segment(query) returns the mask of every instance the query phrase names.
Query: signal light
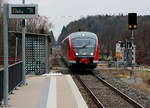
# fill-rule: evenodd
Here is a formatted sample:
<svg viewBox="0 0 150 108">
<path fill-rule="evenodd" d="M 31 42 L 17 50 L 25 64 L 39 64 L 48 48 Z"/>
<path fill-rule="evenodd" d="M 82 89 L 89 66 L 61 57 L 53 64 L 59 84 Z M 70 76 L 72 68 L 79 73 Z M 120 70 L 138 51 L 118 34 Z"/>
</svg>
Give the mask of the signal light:
<svg viewBox="0 0 150 108">
<path fill-rule="evenodd" d="M 133 26 L 129 25 L 128 28 L 131 29 L 132 27 Z"/>
<path fill-rule="evenodd" d="M 133 29 L 137 29 L 137 13 L 129 13 L 128 16 L 128 29 L 133 30 Z"/>
<path fill-rule="evenodd" d="M 128 25 L 128 29 L 137 29 L 137 25 Z"/>
<path fill-rule="evenodd" d="M 134 29 L 138 28 L 137 27 L 137 25 L 134 25 Z"/>
</svg>

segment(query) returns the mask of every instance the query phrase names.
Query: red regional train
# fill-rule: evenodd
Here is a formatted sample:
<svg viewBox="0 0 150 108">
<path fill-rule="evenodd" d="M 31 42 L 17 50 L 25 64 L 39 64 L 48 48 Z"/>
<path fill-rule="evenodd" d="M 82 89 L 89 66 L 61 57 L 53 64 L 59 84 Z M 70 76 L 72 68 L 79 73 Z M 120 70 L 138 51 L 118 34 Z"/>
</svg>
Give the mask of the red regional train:
<svg viewBox="0 0 150 108">
<path fill-rule="evenodd" d="M 66 37 L 61 43 L 61 55 L 67 64 L 68 67 L 81 66 L 87 67 L 94 68 L 96 67 L 99 59 L 98 43 L 98 39 L 96 35 L 96 34 L 89 32 L 76 32 L 74 33 L 73 33 Z"/>
</svg>

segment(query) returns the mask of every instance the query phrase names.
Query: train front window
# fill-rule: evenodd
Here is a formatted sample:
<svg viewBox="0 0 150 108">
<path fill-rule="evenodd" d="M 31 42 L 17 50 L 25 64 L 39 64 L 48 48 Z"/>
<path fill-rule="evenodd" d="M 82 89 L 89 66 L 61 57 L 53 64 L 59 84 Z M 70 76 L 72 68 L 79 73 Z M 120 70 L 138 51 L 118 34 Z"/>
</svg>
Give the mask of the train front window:
<svg viewBox="0 0 150 108">
<path fill-rule="evenodd" d="M 82 48 L 91 47 L 95 47 L 95 40 L 93 39 L 74 39 L 73 38 L 72 43 L 73 48 Z"/>
</svg>

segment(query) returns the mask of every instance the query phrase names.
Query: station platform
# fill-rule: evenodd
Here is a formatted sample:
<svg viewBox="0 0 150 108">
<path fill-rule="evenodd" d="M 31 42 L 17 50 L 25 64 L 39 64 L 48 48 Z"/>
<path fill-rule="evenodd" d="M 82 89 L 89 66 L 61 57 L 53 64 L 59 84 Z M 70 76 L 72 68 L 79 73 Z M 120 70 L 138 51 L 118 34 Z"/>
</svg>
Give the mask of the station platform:
<svg viewBox="0 0 150 108">
<path fill-rule="evenodd" d="M 79 91 L 71 76 L 69 75 L 64 75 L 52 73 L 51 74 L 47 74 L 40 76 L 31 76 L 27 79 L 28 85 L 23 87 L 19 87 L 17 91 L 14 91 L 14 95 L 10 95 L 10 97 L 9 104 L 10 104 L 9 108 L 88 108 L 88 107 L 82 96 Z M 5 107 L 0 107 L 0 108 L 4 108 Z"/>
</svg>

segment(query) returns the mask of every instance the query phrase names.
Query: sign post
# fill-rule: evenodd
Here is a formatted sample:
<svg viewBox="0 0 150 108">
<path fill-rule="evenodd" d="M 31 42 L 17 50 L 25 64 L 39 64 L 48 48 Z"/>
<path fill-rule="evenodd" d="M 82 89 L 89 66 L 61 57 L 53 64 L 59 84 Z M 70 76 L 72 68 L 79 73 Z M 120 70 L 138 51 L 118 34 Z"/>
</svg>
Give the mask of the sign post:
<svg viewBox="0 0 150 108">
<path fill-rule="evenodd" d="M 32 4 L 24 5 L 26 4 L 4 4 L 3 15 L 3 45 L 4 61 L 4 70 L 3 79 L 4 77 L 3 82 L 3 101 L 2 106 L 8 106 L 8 100 L 9 84 L 9 80 L 8 63 L 8 18 L 20 18 L 24 19 L 29 18 L 36 18 L 38 15 L 38 5 Z M 23 42 L 22 40 L 22 45 L 23 47 L 22 46 L 23 52 L 22 50 L 23 56 L 22 54 L 23 58 L 23 69 L 25 69 L 25 33 L 25 28 L 21 31 L 23 31 L 23 35 L 22 39 L 23 41 L 24 40 Z M 23 78 L 23 84 L 25 81 L 25 72 L 22 74 L 24 75 Z"/>
<path fill-rule="evenodd" d="M 4 66 L 3 81 L 3 106 L 7 107 L 8 105 L 8 83 L 9 85 L 8 81 L 9 83 L 8 79 L 9 81 L 8 65 L 8 4 L 4 4 L 3 17 L 3 52 L 4 56 L 3 54 L 4 58 Z"/>
<path fill-rule="evenodd" d="M 9 18 L 21 18 L 23 19 L 22 22 L 22 59 L 23 63 L 22 68 L 22 73 L 23 83 L 21 84 L 26 85 L 26 78 L 25 63 L 25 39 L 26 25 L 26 21 L 25 19 L 32 18 L 36 18 L 38 16 L 38 12 L 37 9 L 38 11 L 38 6 L 34 4 L 25 4 L 25 0 L 23 0 L 23 4 L 11 4 L 9 7 Z"/>
<path fill-rule="evenodd" d="M 25 63 L 25 38 L 26 26 L 26 22 L 25 21 L 27 20 L 23 19 L 22 22 L 22 60 L 23 62 L 22 67 L 22 71 L 23 75 L 22 73 L 23 83 L 21 84 L 26 85 L 26 76 Z"/>
<path fill-rule="evenodd" d="M 22 21 L 22 61 L 23 59 L 22 71 L 23 75 L 22 73 L 23 82 L 23 85 L 26 85 L 27 84 L 26 79 L 26 74 L 25 61 L 26 63 L 25 58 L 25 41 L 26 37 L 25 39 L 26 25 L 26 21 L 24 18 Z M 23 9 L 27 11 L 24 12 L 30 11 L 28 13 L 34 12 L 34 9 L 33 11 L 31 7 L 30 9 Z M 25 4 L 25 0 L 23 0 L 23 4 Z M 20 8 L 21 10 L 24 8 Z"/>
</svg>

